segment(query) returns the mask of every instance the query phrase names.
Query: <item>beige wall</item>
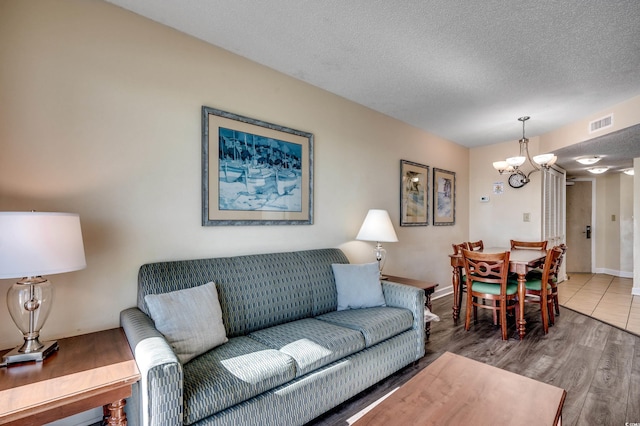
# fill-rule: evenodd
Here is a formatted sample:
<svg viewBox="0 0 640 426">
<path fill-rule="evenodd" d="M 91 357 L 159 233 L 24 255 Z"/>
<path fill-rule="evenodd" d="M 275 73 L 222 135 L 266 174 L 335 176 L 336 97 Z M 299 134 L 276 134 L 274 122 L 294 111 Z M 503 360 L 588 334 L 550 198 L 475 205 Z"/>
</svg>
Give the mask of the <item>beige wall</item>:
<svg viewBox="0 0 640 426">
<path fill-rule="evenodd" d="M 598 137 L 624 129 L 640 123 L 640 95 L 606 109 L 561 128 L 543 135 L 540 138 L 540 152 L 548 152 Z M 613 125 L 609 128 L 590 134 L 589 131 L 589 123 L 610 114 L 614 115 Z"/>
<path fill-rule="evenodd" d="M 385 272 L 439 282 L 443 288 L 450 283 L 449 244 L 468 238 L 468 149 L 444 140 L 111 5 L 101 2 L 67 1 L 4 1 L 0 7 L 0 50 L 2 57 L 0 112 L 0 210 L 70 211 L 80 213 L 88 265 L 86 270 L 51 277 L 56 289 L 56 303 L 42 334 L 55 338 L 117 326 L 120 310 L 135 305 L 137 269 L 145 262 L 327 247 L 342 247 L 353 262 L 373 261 L 371 243 L 353 241 L 368 208 L 388 209 L 401 242 L 385 244 L 390 253 Z M 306 226 L 201 227 L 201 108 L 202 104 L 313 133 L 315 138 L 314 163 L 315 224 Z M 457 173 L 456 225 L 451 227 L 399 227 L 399 171 L 401 158 Z M 5 308 L 0 310 L 0 348 L 16 345 L 21 339 Z M 5 294 L 13 280 L 0 280 L 0 294 Z"/>
<path fill-rule="evenodd" d="M 491 164 L 495 161 L 502 160 L 507 157 L 518 154 L 519 145 L 517 140 L 472 149 L 470 161 L 470 198 L 469 202 L 470 210 L 470 240 L 482 239 L 486 246 L 508 247 L 510 239 L 527 240 L 541 240 L 542 207 L 541 188 L 541 172 L 535 172 L 530 175 L 531 182 L 520 188 L 512 188 L 508 183 L 509 174 L 499 175 Z M 538 138 L 530 138 L 529 148 L 531 153 L 538 152 Z M 494 194 L 494 185 L 502 183 L 504 190 L 502 194 Z M 524 222 L 524 213 L 529 213 L 530 221 Z M 481 197 L 489 197 L 489 202 L 481 202 Z M 529 169 L 525 167 L 524 171 L 528 173 Z"/>
</svg>

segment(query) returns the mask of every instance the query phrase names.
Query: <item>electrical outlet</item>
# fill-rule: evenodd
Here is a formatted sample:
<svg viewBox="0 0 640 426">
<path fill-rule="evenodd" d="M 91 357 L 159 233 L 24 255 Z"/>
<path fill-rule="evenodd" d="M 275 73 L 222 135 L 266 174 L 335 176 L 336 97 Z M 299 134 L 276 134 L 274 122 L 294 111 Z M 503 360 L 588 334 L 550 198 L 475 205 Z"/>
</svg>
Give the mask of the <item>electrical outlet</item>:
<svg viewBox="0 0 640 426">
<path fill-rule="evenodd" d="M 611 221 L 615 222 L 616 220 L 616 216 L 617 215 L 613 214 L 611 216 Z"/>
<path fill-rule="evenodd" d="M 530 222 L 530 213 L 523 213 L 523 221 L 526 222 Z"/>
</svg>

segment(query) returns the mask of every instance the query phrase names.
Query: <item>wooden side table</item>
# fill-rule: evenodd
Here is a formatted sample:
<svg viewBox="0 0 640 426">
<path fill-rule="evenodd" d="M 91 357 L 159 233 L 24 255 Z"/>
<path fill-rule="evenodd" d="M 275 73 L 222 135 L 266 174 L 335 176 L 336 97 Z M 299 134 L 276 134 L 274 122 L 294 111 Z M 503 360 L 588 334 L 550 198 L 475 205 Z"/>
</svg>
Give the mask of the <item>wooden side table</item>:
<svg viewBox="0 0 640 426">
<path fill-rule="evenodd" d="M 396 276 L 392 276 L 388 275 L 384 279 L 391 282 L 408 285 L 419 288 L 424 290 L 425 296 L 425 306 L 431 311 L 432 307 L 431 300 L 431 296 L 434 292 L 436 288 L 439 284 L 431 282 Z M 428 342 L 430 335 L 430 322 L 425 322 L 425 333 L 426 339 Z"/>
<path fill-rule="evenodd" d="M 110 412 L 108 425 L 127 425 L 126 416 L 124 412 L 125 399 L 131 395 L 132 385 L 140 379 L 140 374 L 122 329 L 117 328 L 58 340 L 59 350 L 41 362 L 17 364 L 0 368 L 0 424 L 19 425 L 40 425 L 101 406 Z M 0 356 L 8 351 L 0 351 Z"/>
</svg>

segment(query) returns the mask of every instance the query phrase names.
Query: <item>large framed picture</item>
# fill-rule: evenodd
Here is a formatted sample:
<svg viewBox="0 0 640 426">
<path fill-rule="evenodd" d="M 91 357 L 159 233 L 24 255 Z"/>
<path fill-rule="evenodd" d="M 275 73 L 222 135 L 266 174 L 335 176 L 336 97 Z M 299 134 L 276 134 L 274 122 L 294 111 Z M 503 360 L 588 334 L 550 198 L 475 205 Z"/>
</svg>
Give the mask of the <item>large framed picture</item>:
<svg viewBox="0 0 640 426">
<path fill-rule="evenodd" d="M 456 188 L 455 173 L 441 169 L 433 168 L 433 224 L 437 226 L 455 225 L 455 194 Z"/>
<path fill-rule="evenodd" d="M 202 111 L 202 226 L 237 225 L 308 225 L 313 223 L 313 134 L 203 106 Z"/>
<path fill-rule="evenodd" d="M 429 187 L 428 183 L 429 171 L 429 167 L 424 165 L 405 160 L 401 160 L 400 217 L 400 226 L 428 226 L 428 195 Z"/>
</svg>

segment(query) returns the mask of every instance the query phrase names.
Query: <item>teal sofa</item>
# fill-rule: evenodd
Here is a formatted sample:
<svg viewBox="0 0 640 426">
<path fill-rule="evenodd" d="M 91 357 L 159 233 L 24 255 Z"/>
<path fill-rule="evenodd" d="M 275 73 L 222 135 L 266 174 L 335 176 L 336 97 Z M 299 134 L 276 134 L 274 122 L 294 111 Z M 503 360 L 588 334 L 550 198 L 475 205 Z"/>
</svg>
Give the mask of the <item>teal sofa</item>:
<svg viewBox="0 0 640 426">
<path fill-rule="evenodd" d="M 139 270 L 137 306 L 121 312 L 120 319 L 141 374 L 141 381 L 134 386 L 133 395 L 127 402 L 128 421 L 133 425 L 293 425 L 306 423 L 423 356 L 425 343 L 423 290 L 383 280 L 384 307 L 337 311 L 337 294 L 332 267 L 333 263 L 348 263 L 347 257 L 340 249 L 318 249 L 314 250 L 144 264 Z M 166 338 L 155 328 L 144 296 L 197 287 L 211 281 L 215 282 L 228 341 L 181 365 Z"/>
</svg>

